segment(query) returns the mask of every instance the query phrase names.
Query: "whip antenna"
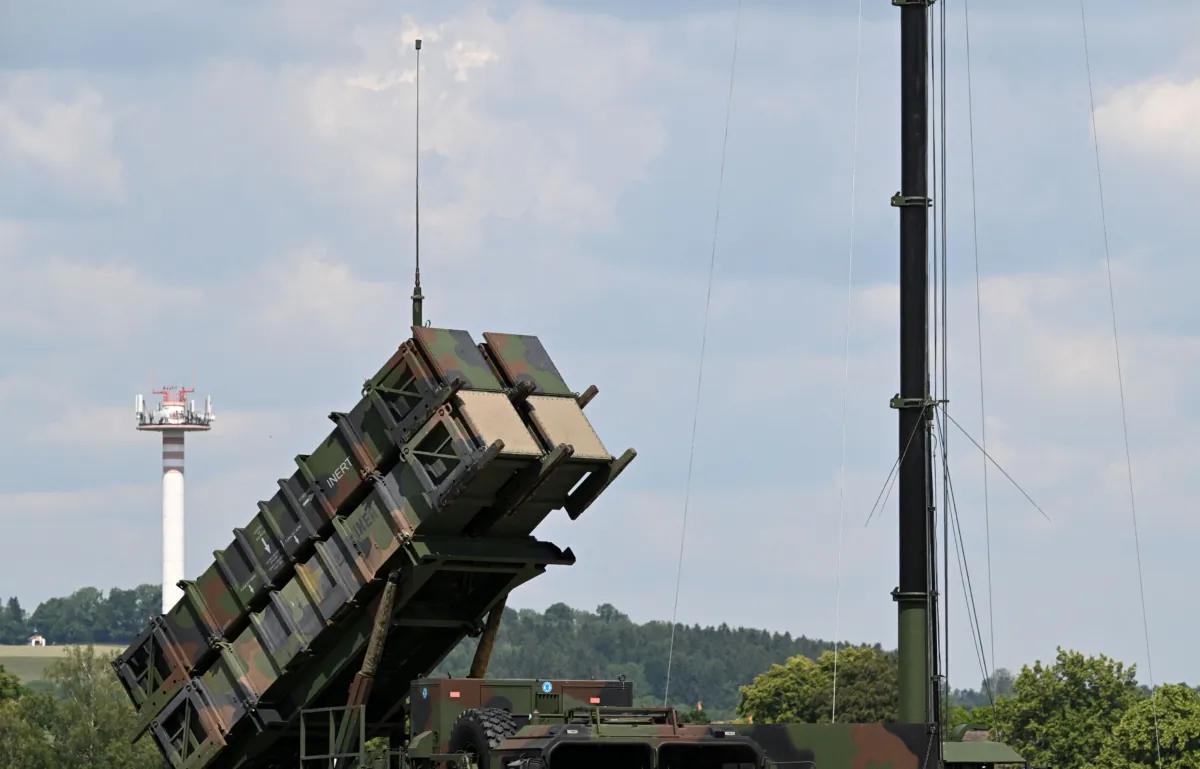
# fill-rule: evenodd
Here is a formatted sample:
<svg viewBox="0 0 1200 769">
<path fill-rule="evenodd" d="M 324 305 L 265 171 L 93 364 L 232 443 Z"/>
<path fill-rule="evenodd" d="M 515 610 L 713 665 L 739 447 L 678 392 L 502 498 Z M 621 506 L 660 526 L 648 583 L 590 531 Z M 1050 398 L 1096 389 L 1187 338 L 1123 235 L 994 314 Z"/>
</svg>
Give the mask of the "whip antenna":
<svg viewBox="0 0 1200 769">
<path fill-rule="evenodd" d="M 423 325 L 423 314 L 422 310 L 424 297 L 421 292 L 420 275 L 419 242 L 419 93 L 421 40 L 416 38 L 415 45 L 417 64 L 415 81 L 416 85 L 416 112 L 415 169 L 415 268 L 414 287 L 412 297 L 412 326 L 419 327 Z"/>
</svg>

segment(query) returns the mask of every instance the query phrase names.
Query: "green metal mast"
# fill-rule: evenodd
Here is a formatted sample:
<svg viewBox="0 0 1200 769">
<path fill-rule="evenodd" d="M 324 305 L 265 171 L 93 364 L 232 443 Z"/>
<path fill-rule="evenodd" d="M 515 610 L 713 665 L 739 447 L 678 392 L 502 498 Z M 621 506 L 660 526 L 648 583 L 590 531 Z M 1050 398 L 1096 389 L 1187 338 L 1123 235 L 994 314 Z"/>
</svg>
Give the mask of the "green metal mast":
<svg viewBox="0 0 1200 769">
<path fill-rule="evenodd" d="M 901 189 L 891 201 L 899 209 L 900 251 L 900 390 L 890 404 L 899 411 L 898 517 L 899 521 L 899 584 L 892 594 L 898 606 L 899 720 L 905 723 L 936 722 L 937 714 L 934 672 L 936 629 L 931 623 L 935 586 L 933 580 L 933 504 L 931 478 L 932 469 L 928 339 L 928 210 L 931 202 L 928 196 L 928 59 L 929 7 L 934 0 L 891 0 L 900 9 L 901 45 Z"/>
</svg>

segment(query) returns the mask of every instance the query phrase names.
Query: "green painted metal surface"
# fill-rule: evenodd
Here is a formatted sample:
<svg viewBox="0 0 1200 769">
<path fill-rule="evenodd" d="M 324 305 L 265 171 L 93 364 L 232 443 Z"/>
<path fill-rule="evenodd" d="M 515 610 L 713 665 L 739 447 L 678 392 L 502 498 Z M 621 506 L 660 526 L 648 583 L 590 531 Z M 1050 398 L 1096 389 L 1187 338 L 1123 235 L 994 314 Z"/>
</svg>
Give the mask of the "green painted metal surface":
<svg viewBox="0 0 1200 769">
<path fill-rule="evenodd" d="M 998 742 L 982 740 L 973 740 L 969 741 L 948 741 L 943 743 L 943 760 L 946 765 L 958 764 L 969 765 L 1016 764 L 1022 765 L 1027 762 L 1019 753 L 1009 746 Z"/>
<path fill-rule="evenodd" d="M 274 496 L 249 506 L 248 523 L 194 580 L 183 581 L 184 598 L 153 621 L 113 664 L 137 712 L 141 731 L 154 740 L 173 769 L 272 766 L 296 749 L 301 709 L 344 705 L 352 678 L 360 667 L 383 580 L 394 570 L 400 574 L 391 622 L 366 711 L 366 735 L 385 734 L 403 726 L 404 700 L 411 682 L 427 675 L 464 637 L 477 634 L 488 611 L 513 589 L 554 565 L 571 565 L 574 555 L 532 535 L 545 516 L 562 507 L 575 519 L 636 456 L 631 449 L 618 459 L 607 452 L 573 394 L 535 336 L 485 334 L 495 345 L 476 343 L 467 331 L 422 327 L 365 383 L 361 397 L 351 410 L 328 415 L 335 428 L 311 453 L 298 455 L 292 476 L 277 481 Z"/>
</svg>

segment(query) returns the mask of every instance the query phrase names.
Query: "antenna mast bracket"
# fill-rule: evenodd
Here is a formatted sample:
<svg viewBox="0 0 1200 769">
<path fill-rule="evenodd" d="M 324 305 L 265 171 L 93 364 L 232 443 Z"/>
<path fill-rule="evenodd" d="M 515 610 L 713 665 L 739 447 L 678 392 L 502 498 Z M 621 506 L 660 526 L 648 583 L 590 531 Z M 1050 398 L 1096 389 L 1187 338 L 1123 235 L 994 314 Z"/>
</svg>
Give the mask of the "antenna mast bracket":
<svg viewBox="0 0 1200 769">
<path fill-rule="evenodd" d="M 892 5 L 900 7 L 903 6 L 910 6 L 919 5 L 928 7 L 934 4 L 937 0 L 892 0 Z"/>
<path fill-rule="evenodd" d="M 903 398 L 898 394 L 892 397 L 889 402 L 890 408 L 897 409 L 928 409 L 940 405 L 944 405 L 948 403 L 948 399 L 918 398 Z"/>
<path fill-rule="evenodd" d="M 891 197 L 890 202 L 893 207 L 919 206 L 924 205 L 928 207 L 932 206 L 932 199 L 924 196 L 903 195 L 898 192 Z"/>
</svg>

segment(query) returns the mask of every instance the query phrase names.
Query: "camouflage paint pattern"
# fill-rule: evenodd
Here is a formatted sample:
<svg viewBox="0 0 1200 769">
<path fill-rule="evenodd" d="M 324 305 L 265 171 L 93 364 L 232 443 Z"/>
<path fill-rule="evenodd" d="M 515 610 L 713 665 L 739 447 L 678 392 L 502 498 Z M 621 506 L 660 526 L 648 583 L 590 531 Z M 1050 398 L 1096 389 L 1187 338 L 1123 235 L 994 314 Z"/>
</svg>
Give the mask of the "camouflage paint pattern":
<svg viewBox="0 0 1200 769">
<path fill-rule="evenodd" d="M 190 672 L 192 668 L 206 660 L 213 651 L 212 643 L 214 639 L 220 637 L 221 632 L 202 601 L 196 601 L 195 588 L 185 589 L 184 595 L 162 618 L 163 629 L 173 648 L 173 652 L 183 663 L 186 670 Z"/>
<path fill-rule="evenodd" d="M 492 361 L 500 371 L 504 380 L 511 386 L 527 381 L 536 386 L 536 393 L 546 395 L 574 396 L 537 336 L 485 332 L 483 335 L 486 347 Z"/>
<path fill-rule="evenodd" d="M 240 621 L 244 619 L 245 608 L 227 584 L 221 574 L 215 562 L 190 586 L 185 579 L 184 600 L 194 601 L 198 609 L 202 601 L 203 609 L 212 620 L 218 635 L 226 636 L 239 630 Z"/>
<path fill-rule="evenodd" d="M 528 536 L 552 510 L 563 506 L 564 500 L 573 483 L 566 483 L 565 476 L 573 476 L 576 481 L 582 476 L 565 465 L 564 461 L 570 457 L 571 447 L 561 446 L 541 457 L 537 462 L 528 463 L 511 476 L 495 493 L 490 505 L 472 520 L 467 532 L 475 536 L 510 537 Z"/>
<path fill-rule="evenodd" d="M 419 400 L 445 382 L 434 375 L 433 370 L 425 361 L 415 340 L 409 339 L 399 346 L 396 352 L 364 386 L 364 392 L 371 389 L 381 389 L 405 394 L 395 404 L 399 416 L 415 407 Z"/>
<path fill-rule="evenodd" d="M 351 607 L 350 603 L 363 583 L 351 569 L 341 547 L 336 543 L 318 542 L 314 553 L 307 562 L 296 565 L 297 576 L 320 616 L 327 623 L 332 623 Z"/>
<path fill-rule="evenodd" d="M 390 730 L 405 713 L 393 693 L 428 673 L 469 633 L 477 633 L 491 605 L 553 564 L 571 565 L 575 555 L 530 536 L 547 513 L 570 503 L 569 490 L 586 472 L 578 468 L 613 464 L 591 449 L 600 444 L 593 432 L 546 421 L 547 407 L 537 410 L 541 423 L 531 417 L 528 398 L 553 398 L 578 409 L 578 404 L 536 337 L 493 334 L 488 345 L 477 345 L 466 331 L 419 328 L 364 385 L 362 397 L 350 411 L 329 414 L 335 429 L 310 453 L 297 456 L 296 470 L 257 509 L 195 581 L 183 581 L 184 598 L 163 616 L 156 618 L 113 665 L 141 719 L 174 769 L 254 769 L 274 741 L 293 733 L 266 726 L 290 724 L 304 707 L 342 703 L 364 652 L 381 583 L 390 571 L 400 569 L 396 603 L 370 706 L 372 729 Z M 189 751 L 179 742 L 185 722 L 193 729 Z M 578 448 L 545 439 L 572 436 Z"/>
<path fill-rule="evenodd" d="M 158 710 L 171 700 L 187 682 L 190 674 L 199 665 L 208 661 L 214 651 L 212 640 L 217 634 L 203 608 L 186 594 L 166 615 L 152 619 L 142 633 L 123 654 L 113 661 L 113 667 L 140 715 L 136 731 L 140 734 L 154 717 Z"/>
<path fill-rule="evenodd" d="M 479 448 L 449 406 L 439 408 L 434 416 L 401 451 L 400 462 L 393 476 L 398 491 L 408 502 L 413 516 L 418 522 L 417 529 L 424 534 L 459 534 L 470 521 L 490 500 L 482 475 L 495 458 L 497 452 Z"/>
<path fill-rule="evenodd" d="M 449 738 L 455 720 L 466 708 L 503 708 L 518 717 L 534 714 L 563 715 L 571 708 L 605 706 L 633 707 L 632 683 L 624 681 L 570 680 L 519 680 L 452 678 L 425 678 L 412 682 L 409 695 L 410 733 L 415 736 L 423 732 L 435 732 L 431 745 L 434 753 L 449 753 Z"/>
<path fill-rule="evenodd" d="M 765 725 L 732 724 L 721 727 L 753 740 L 763 747 L 769 761 L 780 764 L 810 761 L 821 767 L 833 769 L 919 769 L 936 766 L 935 725 L 866 723 L 862 724 L 787 724 Z"/>
<path fill-rule="evenodd" d="M 308 650 L 308 646 L 323 628 L 319 622 L 313 622 L 316 618 L 315 606 L 308 600 L 299 584 L 293 581 L 285 585 L 283 590 L 271 593 L 270 601 L 264 609 L 251 615 L 251 628 L 276 666 L 282 670 L 291 668 L 301 663 L 300 654 Z M 299 622 L 305 622 L 307 632 L 301 630 Z M 288 598 L 286 603 L 284 598 L 286 591 Z"/>
<path fill-rule="evenodd" d="M 366 452 L 378 467 L 385 468 L 394 462 L 399 448 L 411 438 L 411 434 L 445 401 L 451 391 L 447 384 L 436 376 L 412 339 L 400 348 L 393 367 L 386 373 L 368 381 L 364 389 L 364 398 L 349 412 L 348 422 L 361 435 Z"/>
<path fill-rule="evenodd" d="M 448 383 L 460 377 L 468 389 L 500 391 L 504 389 L 496 373 L 490 366 L 468 332 L 460 330 L 440 329 L 428 327 L 413 327 L 414 339 L 441 380 Z"/>
<path fill-rule="evenodd" d="M 327 627 L 326 619 L 319 613 L 316 600 L 297 574 L 278 593 L 278 607 L 290 617 L 294 631 L 310 642 L 318 637 Z"/>
<path fill-rule="evenodd" d="M 786 724 L 764 725 L 736 724 L 681 724 L 673 713 L 665 718 L 653 712 L 662 709 L 628 709 L 609 708 L 592 710 L 590 723 L 572 719 L 538 717 L 495 748 L 492 758 L 540 753 L 554 767 L 554 755 L 566 746 L 581 753 L 591 746 L 620 745 L 646 748 L 655 754 L 655 766 L 664 759 L 673 765 L 681 764 L 667 755 L 690 750 L 724 752 L 733 744 L 744 747 L 740 754 L 731 751 L 715 764 L 757 764 L 756 756 L 764 759 L 768 767 L 818 767 L 822 769 L 922 769 L 936 766 L 933 724 Z"/>
<path fill-rule="evenodd" d="M 241 529 L 234 529 L 234 541 L 223 550 L 214 552 L 214 556 L 218 570 L 239 604 L 247 608 L 257 608 L 265 598 L 265 592 L 270 583 L 269 577 L 252 556 L 252 550 Z"/>
<path fill-rule="evenodd" d="M 243 684 L 242 664 L 232 653 L 229 647 L 225 647 L 220 658 L 196 683 L 208 695 L 213 713 L 222 730 L 228 732 L 247 715 L 249 706 L 257 701 L 259 693 Z"/>
<path fill-rule="evenodd" d="M 229 730 L 219 719 L 219 710 L 200 681 L 194 680 L 176 694 L 173 700 L 161 711 L 160 717 L 150 725 L 150 732 L 167 765 L 179 769 L 199 769 L 208 765 L 227 745 L 223 734 Z"/>
<path fill-rule="evenodd" d="M 303 479 L 298 471 L 290 478 L 277 480 L 279 491 L 266 502 L 259 501 L 259 518 L 263 526 L 275 533 L 276 540 L 290 560 L 305 554 L 312 542 L 319 538 L 321 519 Z"/>
<path fill-rule="evenodd" d="M 591 713 L 592 721 L 581 721 L 577 710 L 571 717 L 546 718 L 539 715 L 532 724 L 522 727 L 491 751 L 493 764 L 502 763 L 511 757 L 539 755 L 550 767 L 597 764 L 596 755 L 603 750 L 605 764 L 613 766 L 715 766 L 759 769 L 767 759 L 765 750 L 752 739 L 725 730 L 719 725 L 692 725 L 679 723 L 674 713 L 650 714 L 648 709 L 627 708 L 593 709 Z M 803 763 L 795 764 L 797 769 L 826 768 L 826 764 Z M 671 757 L 686 753 L 700 754 L 701 760 Z M 883 769 L 875 764 L 867 764 L 862 769 Z M 578 757 L 592 758 L 579 763 Z"/>
<path fill-rule="evenodd" d="M 406 499 L 393 491 L 395 485 L 388 480 L 377 482 L 371 493 L 361 505 L 343 520 L 334 521 L 338 536 L 357 554 L 355 558 L 361 577 L 364 582 L 386 574 L 385 564 L 398 552 L 403 544 L 411 540 L 416 525 L 420 523 L 400 500 Z"/>
<path fill-rule="evenodd" d="M 179 654 L 179 645 L 171 639 L 163 619 L 153 618 L 132 645 L 112 663 L 120 682 L 133 703 L 137 715 L 136 732 L 140 735 L 160 711 L 187 683 L 190 663 Z"/>
<path fill-rule="evenodd" d="M 273 522 L 260 511 L 244 529 L 237 530 L 249 549 L 249 556 L 255 561 L 259 571 L 264 574 L 271 585 L 281 585 L 292 562 L 275 530 Z"/>
<path fill-rule="evenodd" d="M 248 693 L 247 702 L 257 703 L 282 676 L 283 672 L 274 662 L 255 632 L 255 627 L 251 625 L 229 645 L 212 669 L 224 668 L 225 675 L 236 679 L 242 690 Z"/>
<path fill-rule="evenodd" d="M 465 634 L 464 628 L 473 622 L 478 623 L 499 595 L 537 574 L 549 563 L 572 564 L 574 557 L 549 543 L 526 540 L 492 543 L 456 538 L 439 538 L 431 540 L 416 539 L 406 546 L 397 595 L 398 606 L 376 678 L 378 698 L 367 707 L 373 722 L 388 712 L 386 705 L 403 704 L 396 691 L 434 666 Z M 272 745 L 287 734 L 272 730 L 261 732 L 263 722 L 294 722 L 300 706 L 323 707 L 345 704 L 349 684 L 365 650 L 379 593 L 323 633 L 319 663 L 304 665 L 280 678 L 253 711 L 248 709 L 233 726 L 230 750 L 213 759 L 213 769 L 235 766 L 258 767 L 257 758 L 277 755 Z M 491 577 L 490 573 L 511 568 L 513 577 L 498 581 L 472 581 L 484 592 L 468 593 L 429 592 L 442 577 L 464 574 L 457 569 L 469 564 L 482 569 L 475 577 Z M 436 615 L 428 628 L 419 617 L 426 611 L 413 600 L 435 596 L 447 608 L 462 612 L 453 628 L 440 626 Z M 241 688 L 226 686 L 234 696 Z M 254 726 L 247 731 L 239 725 L 249 723 Z M 392 718 L 404 718 L 402 712 Z"/>
<path fill-rule="evenodd" d="M 319 493 L 326 503 L 315 508 L 322 518 L 322 523 L 330 523 L 334 514 L 355 505 L 362 489 L 362 481 L 378 468 L 374 455 L 377 448 L 368 448 L 363 437 L 353 425 L 348 415 L 334 412 L 330 416 L 337 426 L 312 454 L 296 456 L 296 461 L 299 471 L 307 482 L 308 490 Z"/>
</svg>

